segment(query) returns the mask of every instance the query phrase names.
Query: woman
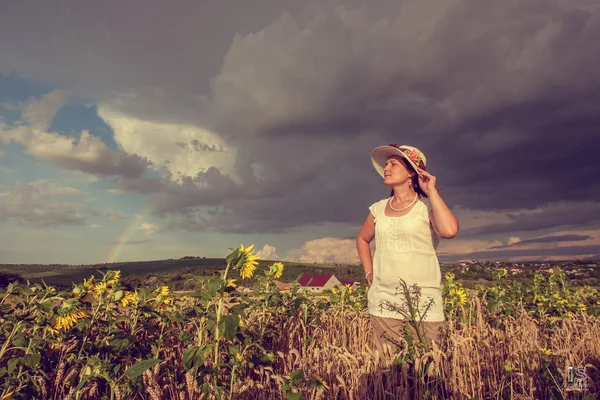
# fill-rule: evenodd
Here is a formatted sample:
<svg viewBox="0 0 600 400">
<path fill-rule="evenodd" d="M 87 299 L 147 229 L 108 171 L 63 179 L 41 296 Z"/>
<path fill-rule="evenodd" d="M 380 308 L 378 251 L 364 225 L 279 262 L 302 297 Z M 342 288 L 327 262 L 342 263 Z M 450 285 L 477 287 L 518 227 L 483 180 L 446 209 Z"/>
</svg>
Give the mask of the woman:
<svg viewBox="0 0 600 400">
<path fill-rule="evenodd" d="M 412 146 L 391 144 L 377 147 L 371 153 L 372 164 L 383 179 L 383 183 L 391 189 L 391 196 L 374 203 L 369 208 L 370 212 L 357 237 L 357 249 L 369 287 L 368 298 L 368 307 L 373 330 L 376 349 L 382 354 L 388 344 L 392 346 L 388 351 L 395 349 L 394 344 L 402 339 L 404 322 L 408 317 L 404 311 L 407 303 L 399 284 L 402 279 L 408 287 L 415 285 L 420 289 L 420 310 L 425 313 L 423 325 L 427 340 L 440 343 L 439 329 L 444 319 L 440 268 L 436 250 L 439 238 L 451 239 L 457 235 L 459 228 L 457 219 L 444 202 L 435 186 L 437 178 L 426 171 L 426 157 L 420 150 Z M 376 253 L 371 257 L 370 243 L 375 237 Z M 428 197 L 431 209 L 421 200 Z M 390 303 L 399 306 L 390 308 Z"/>
</svg>

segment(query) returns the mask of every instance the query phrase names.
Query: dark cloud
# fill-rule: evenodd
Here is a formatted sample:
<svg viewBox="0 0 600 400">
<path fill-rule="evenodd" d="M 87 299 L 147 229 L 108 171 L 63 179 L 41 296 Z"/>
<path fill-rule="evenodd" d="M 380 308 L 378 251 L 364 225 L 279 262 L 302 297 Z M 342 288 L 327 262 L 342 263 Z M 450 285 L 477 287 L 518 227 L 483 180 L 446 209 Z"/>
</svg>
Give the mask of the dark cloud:
<svg viewBox="0 0 600 400">
<path fill-rule="evenodd" d="M 187 120 L 210 129 L 239 151 L 235 167 L 237 177 L 227 176 L 215 168 L 173 184 L 168 178 L 150 179 L 140 174 L 134 159 L 130 168 L 115 161 L 115 171 L 132 170 L 132 175 L 113 178 L 120 188 L 147 194 L 156 215 L 176 217 L 170 227 L 227 232 L 280 232 L 304 225 L 336 222 L 359 224 L 367 214 L 367 206 L 389 193 L 370 164 L 369 153 L 374 146 L 387 143 L 414 144 L 427 154 L 429 170 L 436 176 L 448 205 L 483 211 L 507 210 L 513 222 L 460 232 L 465 236 L 584 226 L 598 221 L 600 203 L 595 200 L 600 190 L 600 165 L 595 161 L 600 145 L 595 137 L 600 124 L 600 48 L 593 45 L 600 36 L 600 16 L 588 1 L 535 1 L 513 0 L 491 3 L 469 0 L 448 2 L 427 0 L 388 7 L 384 18 L 362 10 L 340 8 L 316 12 L 313 18 L 298 18 L 295 12 L 243 26 L 248 30 L 230 41 L 232 34 L 217 35 L 213 49 L 195 27 L 203 25 L 190 2 L 177 7 L 143 7 L 149 14 L 137 15 L 138 7 L 125 8 L 112 19 L 111 7 L 99 4 L 90 10 L 75 3 L 42 18 L 42 9 L 30 17 L 45 29 L 35 29 L 35 23 L 16 24 L 17 18 L 6 18 L 3 30 L 22 33 L 20 40 L 0 40 L 0 50 L 10 55 L 10 68 L 57 83 L 71 76 L 81 93 L 102 93 L 100 100 L 124 111 L 156 121 Z M 214 57 L 218 52 L 220 62 L 204 67 L 201 49 Z M 13 8 L 10 15 L 27 19 L 22 10 Z M 53 60 L 51 64 L 30 62 L 31 54 L 38 60 Z M 51 72 L 38 72 L 35 64 Z M 537 213 L 517 213 L 540 209 Z"/>
<path fill-rule="evenodd" d="M 555 235 L 523 240 L 510 244 L 511 245 L 495 246 L 491 247 L 491 249 L 496 249 L 512 247 L 533 244 L 547 243 L 568 242 L 584 241 L 593 237 L 588 235 L 568 234 L 563 235 Z"/>
<path fill-rule="evenodd" d="M 519 232 L 529 232 L 541 230 L 554 229 L 561 227 L 568 229 L 573 229 L 596 225 L 600 220 L 600 203 L 592 201 L 578 203 L 572 202 L 564 202 L 541 209 L 536 212 L 524 213 L 507 213 L 512 222 L 505 224 L 490 224 L 485 226 L 463 230 L 460 234 L 461 237 L 471 237 L 484 235 Z"/>
<path fill-rule="evenodd" d="M 535 258 L 541 260 L 558 256 L 572 256 L 574 257 L 582 255 L 589 259 L 591 255 L 600 254 L 600 246 L 596 245 L 591 245 L 587 246 L 578 246 L 560 247 L 549 249 L 519 249 L 499 251 L 482 251 L 465 254 L 440 256 L 440 260 L 447 262 L 467 259 L 490 260 L 509 260 L 515 258 Z"/>
<path fill-rule="evenodd" d="M 590 224 L 590 212 L 599 208 L 592 194 L 600 192 L 600 165 L 594 161 L 600 146 L 592 137 L 600 122 L 600 57 L 591 56 L 584 45 L 600 32 L 599 15 L 560 1 L 546 3 L 511 1 L 489 7 L 467 0 L 449 8 L 445 17 L 434 16 L 421 23 L 432 30 L 420 37 L 409 28 L 369 31 L 363 20 L 330 14 L 306 28 L 308 39 L 299 40 L 292 21 L 284 19 L 265 28 L 260 35 L 234 43 L 227 56 L 221 74 L 213 80 L 213 113 L 224 116 L 215 124 L 246 152 L 238 157 L 239 168 L 249 172 L 251 163 L 261 161 L 269 177 L 267 187 L 278 187 L 284 195 L 235 207 L 226 214 L 218 214 L 225 226 L 230 218 L 252 230 L 324 222 L 360 222 L 371 201 L 386 195 L 385 188 L 377 189 L 377 180 L 367 155 L 375 145 L 392 142 L 418 145 L 428 156 L 430 170 L 437 176 L 447 203 L 474 210 L 511 211 L 543 208 L 545 220 L 537 215 L 515 219 L 513 224 L 475 229 L 470 234 L 511 232 Z M 273 97 L 270 111 L 256 97 L 260 86 Z M 297 60 L 294 68 L 285 68 L 275 57 L 282 55 Z M 224 104 L 235 95 L 250 100 Z M 257 68 L 252 70 L 235 61 L 243 59 Z M 278 76 L 277 87 L 265 77 Z M 315 48 L 328 55 L 317 59 Z M 232 80 L 237 71 L 246 79 Z M 555 203 L 566 202 L 558 213 Z M 347 51 L 352 45 L 359 49 L 356 53 Z M 579 208 L 574 212 L 565 212 L 571 207 Z M 477 12 L 478 20 L 468 17 Z M 481 30 L 484 21 L 490 28 Z M 551 18 L 541 20 L 540 13 Z M 396 23 L 404 22 L 405 14 Z"/>
</svg>

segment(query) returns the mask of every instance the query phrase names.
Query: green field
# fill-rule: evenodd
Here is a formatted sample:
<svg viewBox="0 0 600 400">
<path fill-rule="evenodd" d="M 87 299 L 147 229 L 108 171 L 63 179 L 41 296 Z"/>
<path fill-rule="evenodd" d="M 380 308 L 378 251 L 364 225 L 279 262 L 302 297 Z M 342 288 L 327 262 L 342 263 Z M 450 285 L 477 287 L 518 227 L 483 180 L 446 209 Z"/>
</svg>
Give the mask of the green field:
<svg viewBox="0 0 600 400">
<path fill-rule="evenodd" d="M 136 262 L 127 262 L 78 266 L 62 265 L 0 265 L 0 273 L 17 275 L 26 280 L 39 283 L 42 279 L 48 284 L 60 287 L 69 287 L 74 283 L 78 283 L 93 275 L 99 278 L 106 270 L 120 270 L 125 282 L 131 280 L 133 284 L 137 284 L 154 276 L 160 277 L 161 283 L 169 283 L 174 290 L 181 289 L 177 284 L 195 276 L 203 276 L 215 274 L 224 268 L 225 260 L 221 258 L 198 258 L 194 259 L 176 259 Z M 288 282 L 295 280 L 303 273 L 333 273 L 338 279 L 359 280 L 363 278 L 362 268 L 358 266 L 345 266 L 321 264 L 311 264 L 291 262 L 283 262 L 285 269 L 281 280 Z M 262 260 L 258 263 L 261 267 L 269 265 L 274 261 Z"/>
<path fill-rule="evenodd" d="M 187 280 L 192 280 L 196 277 L 216 274 L 224 268 L 226 261 L 222 258 L 184 258 L 174 259 L 104 264 L 78 265 L 0 265 L 0 287 L 15 279 L 23 281 L 42 282 L 59 287 L 70 287 L 75 283 L 79 283 L 93 275 L 98 278 L 108 270 L 120 270 L 125 284 L 135 287 L 141 285 L 155 286 L 159 284 L 168 284 L 172 290 L 183 290 Z M 600 287 L 600 271 L 596 262 L 563 261 L 552 263 L 539 263 L 535 262 L 520 264 L 517 271 L 508 275 L 505 279 L 525 283 L 532 282 L 535 272 L 543 272 L 558 266 L 566 271 L 566 278 L 573 286 L 583 286 Z M 334 265 L 310 263 L 283 262 L 285 267 L 281 281 L 292 282 L 305 273 L 332 273 L 340 280 L 352 280 L 365 283 L 362 267 L 355 265 Z M 511 263 L 500 264 L 484 263 L 475 263 L 466 267 L 455 263 L 441 263 L 442 274 L 452 271 L 467 289 L 482 285 L 494 280 L 495 272 L 500 268 L 511 267 Z M 258 262 L 261 267 L 269 265 L 274 261 L 262 260 Z"/>
</svg>

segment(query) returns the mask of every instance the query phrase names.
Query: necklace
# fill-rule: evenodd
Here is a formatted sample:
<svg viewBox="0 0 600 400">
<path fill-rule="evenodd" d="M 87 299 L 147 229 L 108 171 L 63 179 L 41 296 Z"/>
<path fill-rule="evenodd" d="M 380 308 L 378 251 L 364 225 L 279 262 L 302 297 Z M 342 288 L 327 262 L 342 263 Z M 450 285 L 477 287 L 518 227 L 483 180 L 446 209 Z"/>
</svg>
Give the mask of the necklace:
<svg viewBox="0 0 600 400">
<path fill-rule="evenodd" d="M 391 209 L 396 212 L 405 210 L 409 208 L 416 202 L 418 198 L 418 194 L 416 194 L 414 199 L 409 205 L 399 209 L 394 208 L 392 205 L 393 196 L 391 197 L 390 198 L 388 202 Z"/>
</svg>

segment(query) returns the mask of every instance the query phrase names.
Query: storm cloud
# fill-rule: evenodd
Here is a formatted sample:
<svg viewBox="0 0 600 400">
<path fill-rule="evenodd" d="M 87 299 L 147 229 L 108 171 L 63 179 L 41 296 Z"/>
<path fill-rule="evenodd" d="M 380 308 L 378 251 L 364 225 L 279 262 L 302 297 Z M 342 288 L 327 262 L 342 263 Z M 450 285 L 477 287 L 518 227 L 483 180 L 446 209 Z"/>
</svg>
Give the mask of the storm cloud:
<svg viewBox="0 0 600 400">
<path fill-rule="evenodd" d="M 376 145 L 392 143 L 417 145 L 427 156 L 429 172 L 437 176 L 442 195 L 450 206 L 475 211 L 502 211 L 514 216 L 512 223 L 488 225 L 460 233 L 466 236 L 580 226 L 599 222 L 600 165 L 595 160 L 600 148 L 596 138 L 600 123 L 600 16 L 594 2 L 557 0 L 539 1 L 512 0 L 490 3 L 474 0 L 399 2 L 374 2 L 377 13 L 358 8 L 321 6 L 308 15 L 297 8 L 242 24 L 242 33 L 217 36 L 214 43 L 198 34 L 194 11 L 201 15 L 199 3 L 180 2 L 178 7 L 166 7 L 159 2 L 129 2 L 114 19 L 103 2 L 92 6 L 70 1 L 66 7 L 27 9 L 14 2 L 0 20 L 0 51 L 7 56 L 6 69 L 58 85 L 98 103 L 100 110 L 118 110 L 119 119 L 103 116 L 132 158 L 120 158 L 111 163 L 119 173 L 110 179 L 122 190 L 147 194 L 155 215 L 170 218 L 169 229 L 246 233 L 282 232 L 313 224 L 335 223 L 360 224 L 367 215 L 367 206 L 389 194 L 369 162 L 369 152 Z M 131 141 L 132 121 L 144 119 L 149 125 L 135 131 L 148 139 Z M 139 173 L 143 158 L 162 176 L 152 179 Z M 64 168 L 95 169 L 62 162 Z M 206 55 L 221 61 L 202 65 Z M 244 9 L 235 11 L 230 18 L 237 22 Z M 226 158 L 214 149 L 231 149 Z M 143 17 L 136 11 L 147 10 Z"/>
</svg>

